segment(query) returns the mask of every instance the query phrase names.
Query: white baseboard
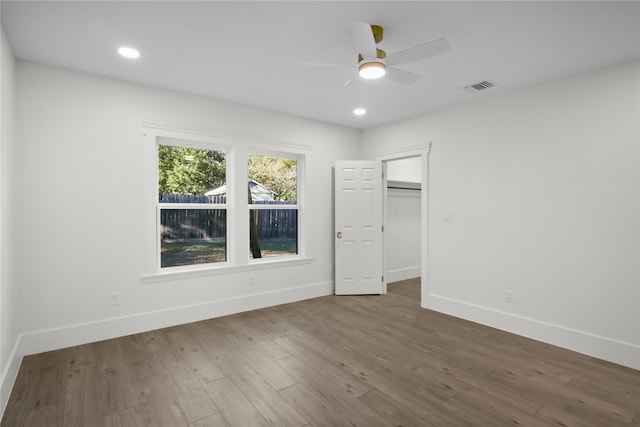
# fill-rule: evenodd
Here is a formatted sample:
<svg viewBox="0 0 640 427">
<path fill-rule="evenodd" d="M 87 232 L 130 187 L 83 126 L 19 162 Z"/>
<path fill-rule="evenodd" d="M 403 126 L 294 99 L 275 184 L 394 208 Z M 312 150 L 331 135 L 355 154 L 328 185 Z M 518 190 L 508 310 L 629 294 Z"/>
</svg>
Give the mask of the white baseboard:
<svg viewBox="0 0 640 427">
<path fill-rule="evenodd" d="M 34 354 L 133 334 L 242 312 L 322 296 L 333 294 L 333 281 L 314 284 L 201 303 L 103 320 L 32 332 L 24 334 L 20 337 L 18 351 L 20 355 Z"/>
<path fill-rule="evenodd" d="M 387 276 L 387 283 L 390 283 L 403 280 L 415 278 L 421 276 L 421 266 L 413 267 L 392 270 L 388 270 L 386 274 Z"/>
<path fill-rule="evenodd" d="M 18 339 L 15 344 L 9 358 L 9 362 L 1 374 L 0 383 L 0 420 L 1 420 L 7 405 L 9 398 L 17 377 L 22 360 L 22 356 L 18 354 L 19 342 L 21 341 Z"/>
<path fill-rule="evenodd" d="M 422 298 L 422 306 L 426 308 L 510 332 L 571 350 L 618 364 L 640 370 L 640 346 L 580 331 L 545 322 L 471 304 L 437 295 L 430 294 Z"/>
</svg>

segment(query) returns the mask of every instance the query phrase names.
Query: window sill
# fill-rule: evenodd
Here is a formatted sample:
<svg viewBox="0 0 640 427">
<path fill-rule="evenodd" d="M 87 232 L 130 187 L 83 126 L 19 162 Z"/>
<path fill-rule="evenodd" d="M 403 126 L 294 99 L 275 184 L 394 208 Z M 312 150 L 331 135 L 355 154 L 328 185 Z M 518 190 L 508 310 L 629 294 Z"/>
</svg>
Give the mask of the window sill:
<svg viewBox="0 0 640 427">
<path fill-rule="evenodd" d="M 185 279 L 210 276 L 215 275 L 226 274 L 272 268 L 288 267 L 312 263 L 312 258 L 306 257 L 300 258 L 281 260 L 253 261 L 245 265 L 214 267 L 209 267 L 187 270 L 161 272 L 141 275 L 141 280 L 142 284 L 175 280 L 180 279 Z"/>
</svg>

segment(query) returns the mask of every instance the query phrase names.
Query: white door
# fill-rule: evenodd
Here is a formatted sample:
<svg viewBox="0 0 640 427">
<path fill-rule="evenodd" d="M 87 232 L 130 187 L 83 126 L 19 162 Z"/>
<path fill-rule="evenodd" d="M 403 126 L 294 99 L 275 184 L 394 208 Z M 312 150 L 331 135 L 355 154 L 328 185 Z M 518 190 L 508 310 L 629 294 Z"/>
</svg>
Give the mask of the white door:
<svg viewBox="0 0 640 427">
<path fill-rule="evenodd" d="M 378 161 L 337 161 L 335 167 L 335 253 L 335 295 L 358 294 L 385 294 L 383 272 L 383 259 L 382 200 L 383 190 L 382 163 Z"/>
</svg>

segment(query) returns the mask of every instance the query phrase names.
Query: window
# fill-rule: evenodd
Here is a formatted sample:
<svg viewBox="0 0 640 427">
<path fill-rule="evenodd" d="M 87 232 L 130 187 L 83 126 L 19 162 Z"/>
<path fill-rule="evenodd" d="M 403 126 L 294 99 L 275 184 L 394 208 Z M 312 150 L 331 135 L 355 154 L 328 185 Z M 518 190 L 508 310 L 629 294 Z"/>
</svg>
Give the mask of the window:
<svg viewBox="0 0 640 427">
<path fill-rule="evenodd" d="M 256 154 L 249 154 L 248 159 L 248 190 L 250 242 L 250 258 L 255 259 L 273 257 L 290 256 L 298 254 L 298 189 L 297 185 L 298 159 Z"/>
<path fill-rule="evenodd" d="M 157 152 L 158 178 L 158 200 L 160 267 L 165 268 L 227 262 L 227 216 L 226 195 L 219 194 L 219 188 L 225 188 L 226 176 L 226 159 L 225 152 L 191 147 L 159 144 Z"/>
<path fill-rule="evenodd" d="M 274 263 L 282 266 L 311 262 L 305 244 L 307 222 L 303 203 L 305 162 L 312 152 L 309 147 L 273 143 L 257 139 L 164 128 L 153 125 L 144 125 L 146 222 L 147 252 L 147 273 L 142 276 L 147 281 L 166 280 L 177 276 L 195 276 L 240 271 L 244 269 L 264 268 Z"/>
</svg>

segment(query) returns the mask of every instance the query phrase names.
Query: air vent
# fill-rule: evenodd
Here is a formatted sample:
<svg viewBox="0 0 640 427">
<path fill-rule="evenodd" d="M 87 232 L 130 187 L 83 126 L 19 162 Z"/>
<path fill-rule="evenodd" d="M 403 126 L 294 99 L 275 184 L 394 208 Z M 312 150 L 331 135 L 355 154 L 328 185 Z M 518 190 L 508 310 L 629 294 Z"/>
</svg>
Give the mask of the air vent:
<svg viewBox="0 0 640 427">
<path fill-rule="evenodd" d="M 494 82 L 488 81 L 483 81 L 478 83 L 467 86 L 462 89 L 466 91 L 467 92 L 476 92 L 491 88 L 495 86 Z"/>
</svg>

